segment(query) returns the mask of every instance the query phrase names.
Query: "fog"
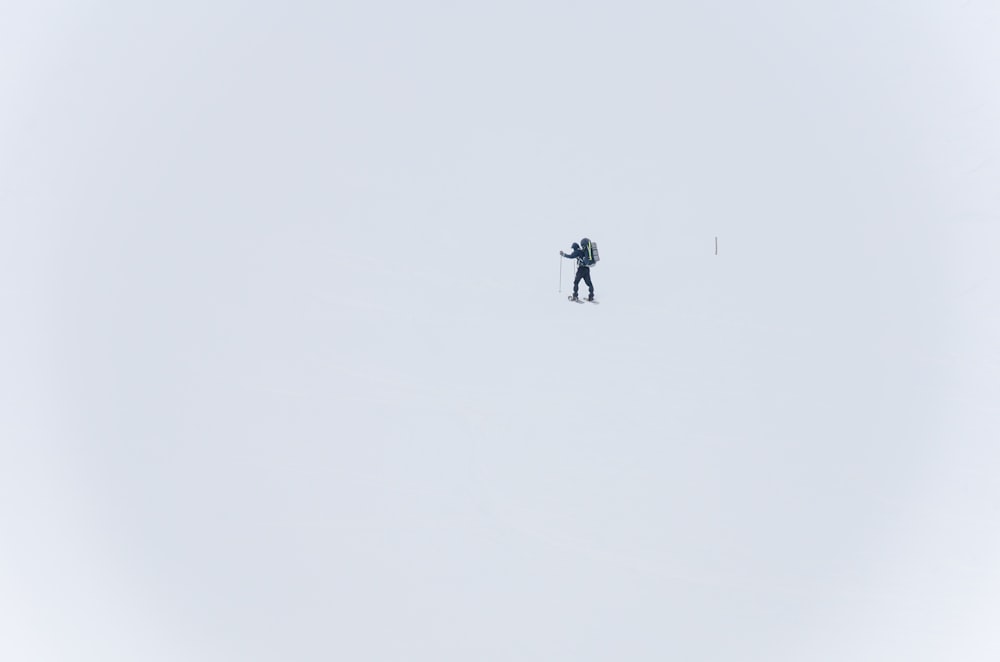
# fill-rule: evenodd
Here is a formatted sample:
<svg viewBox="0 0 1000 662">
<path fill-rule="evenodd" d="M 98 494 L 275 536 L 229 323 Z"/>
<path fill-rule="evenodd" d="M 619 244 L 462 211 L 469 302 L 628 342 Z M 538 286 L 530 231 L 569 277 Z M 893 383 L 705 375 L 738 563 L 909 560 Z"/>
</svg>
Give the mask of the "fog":
<svg viewBox="0 0 1000 662">
<path fill-rule="evenodd" d="M 1000 489 L 995 478 L 1000 434 L 1000 191 L 1000 5 L 975 0 L 927 2 L 513 2 L 233 3 L 8 2 L 0 6 L 0 601 L 3 660 L 372 660 L 434 660 L 986 661 L 1000 657 Z M 600 306 L 568 304 L 574 266 L 557 253 L 587 235 L 601 246 L 593 277 Z"/>
</svg>

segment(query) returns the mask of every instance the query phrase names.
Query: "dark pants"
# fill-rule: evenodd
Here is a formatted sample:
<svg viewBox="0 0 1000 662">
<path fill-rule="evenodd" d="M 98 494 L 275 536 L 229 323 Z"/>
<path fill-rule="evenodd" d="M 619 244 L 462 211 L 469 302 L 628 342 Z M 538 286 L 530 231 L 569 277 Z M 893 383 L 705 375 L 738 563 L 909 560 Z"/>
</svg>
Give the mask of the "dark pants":
<svg viewBox="0 0 1000 662">
<path fill-rule="evenodd" d="M 573 294 L 574 298 L 578 296 L 579 284 L 582 279 L 585 282 L 589 289 L 590 298 L 593 298 L 594 292 L 594 288 L 591 280 L 589 267 L 585 266 L 579 266 L 574 281 Z"/>
</svg>

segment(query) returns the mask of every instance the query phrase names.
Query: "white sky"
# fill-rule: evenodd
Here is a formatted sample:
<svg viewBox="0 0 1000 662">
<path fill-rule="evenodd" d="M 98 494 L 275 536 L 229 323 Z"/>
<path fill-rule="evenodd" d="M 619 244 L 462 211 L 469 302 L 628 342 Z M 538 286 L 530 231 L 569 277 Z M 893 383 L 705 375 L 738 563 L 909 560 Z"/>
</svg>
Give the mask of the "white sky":
<svg viewBox="0 0 1000 662">
<path fill-rule="evenodd" d="M 1000 189 L 1000 4 L 975 0 L 888 2 L 537 2 L 159 3 L 0 3 L 0 658 L 7 660 L 434 660 L 986 661 L 1000 657 L 1000 488 L 997 483 L 1000 386 Z M 586 234 L 601 245 L 596 307 L 566 304 L 572 267 L 556 254 Z"/>
</svg>

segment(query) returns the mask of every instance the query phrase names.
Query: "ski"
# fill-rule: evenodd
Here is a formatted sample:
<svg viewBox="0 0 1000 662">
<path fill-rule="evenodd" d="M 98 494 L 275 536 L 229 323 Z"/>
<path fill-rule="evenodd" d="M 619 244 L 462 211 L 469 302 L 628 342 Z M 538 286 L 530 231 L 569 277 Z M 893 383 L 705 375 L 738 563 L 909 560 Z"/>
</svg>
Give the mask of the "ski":
<svg viewBox="0 0 1000 662">
<path fill-rule="evenodd" d="M 571 297 L 573 296 L 568 296 L 569 301 L 578 303 L 582 304 L 586 303 L 599 304 L 599 301 L 595 300 L 582 299 Z"/>
</svg>

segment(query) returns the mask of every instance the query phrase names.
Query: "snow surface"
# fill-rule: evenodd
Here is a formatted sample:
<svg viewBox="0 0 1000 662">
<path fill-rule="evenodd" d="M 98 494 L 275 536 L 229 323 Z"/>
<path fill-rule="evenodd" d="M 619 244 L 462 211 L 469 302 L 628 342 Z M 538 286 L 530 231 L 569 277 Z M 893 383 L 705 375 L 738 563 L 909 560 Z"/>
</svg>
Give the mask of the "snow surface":
<svg viewBox="0 0 1000 662">
<path fill-rule="evenodd" d="M 430 660 L 980 661 L 1000 658 L 1000 449 L 1000 280 L 996 263 L 1000 240 L 1000 10 L 995 2 L 564 3 L 497 3 L 224 3 L 7 3 L 0 11 L 0 436 L 0 658 L 13 661 L 84 660 Z M 602 262 L 593 272 L 601 307 L 567 304 L 571 266 L 556 253 L 586 235 L 600 243 Z"/>
</svg>

